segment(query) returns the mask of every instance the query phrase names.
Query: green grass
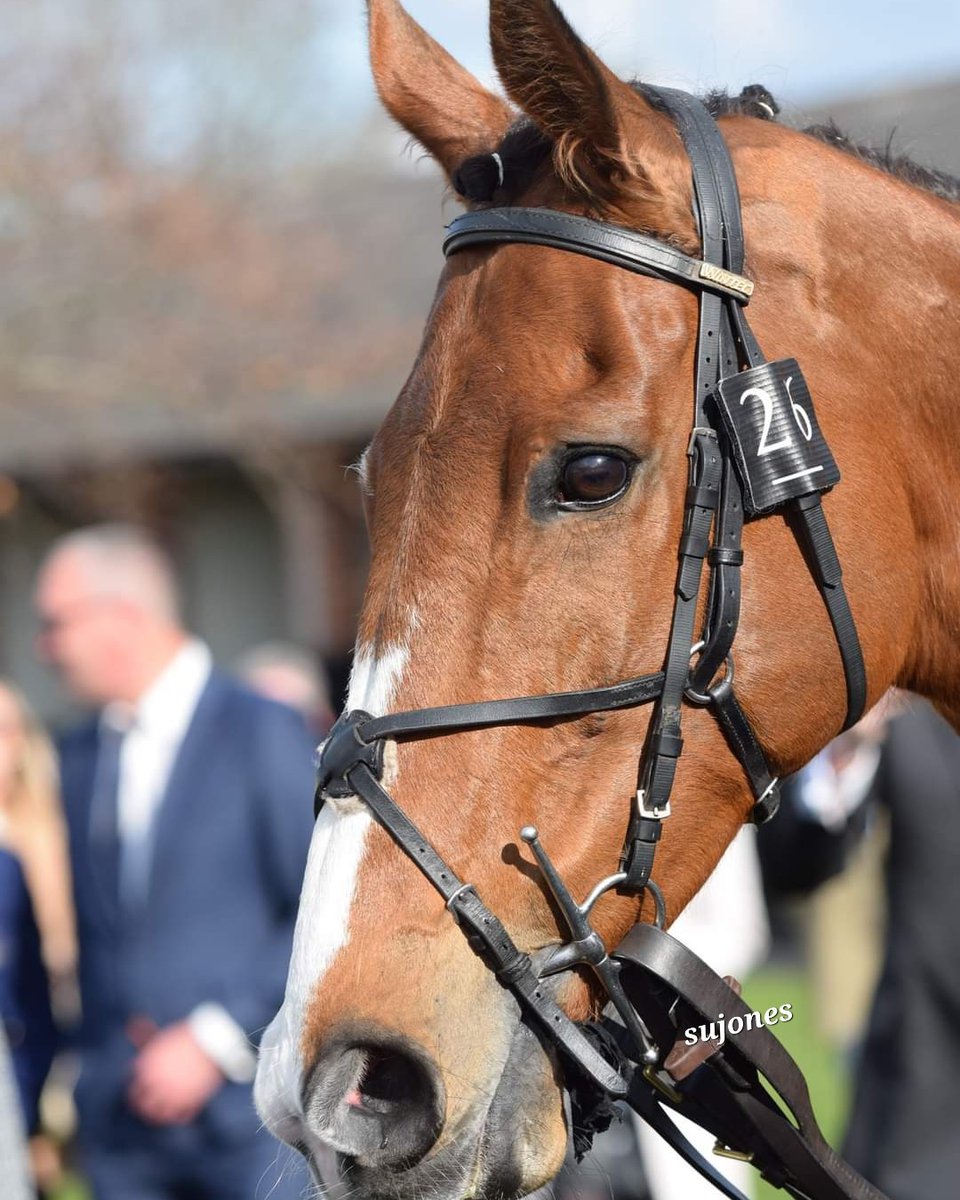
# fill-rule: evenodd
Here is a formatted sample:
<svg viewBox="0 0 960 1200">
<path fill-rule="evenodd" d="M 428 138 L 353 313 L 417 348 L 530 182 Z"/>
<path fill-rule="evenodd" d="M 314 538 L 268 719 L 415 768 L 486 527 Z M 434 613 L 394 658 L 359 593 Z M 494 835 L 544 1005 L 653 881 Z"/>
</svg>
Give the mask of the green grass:
<svg viewBox="0 0 960 1200">
<path fill-rule="evenodd" d="M 71 1174 L 65 1178 L 62 1186 L 52 1195 L 51 1200 L 90 1200 L 90 1195 L 84 1183 L 76 1176 Z"/>
<path fill-rule="evenodd" d="M 842 1137 L 850 1101 L 849 1079 L 838 1056 L 818 1033 L 813 1022 L 814 1003 L 806 976 L 798 968 L 768 967 L 751 976 L 744 988 L 744 1000 L 752 1010 L 759 1011 L 785 1003 L 792 1003 L 795 1018 L 788 1023 L 776 1025 L 775 1034 L 797 1063 L 807 1080 L 816 1117 L 823 1133 L 830 1144 L 836 1147 Z M 785 1193 L 772 1187 L 757 1176 L 755 1191 L 756 1200 L 783 1200 Z"/>
</svg>

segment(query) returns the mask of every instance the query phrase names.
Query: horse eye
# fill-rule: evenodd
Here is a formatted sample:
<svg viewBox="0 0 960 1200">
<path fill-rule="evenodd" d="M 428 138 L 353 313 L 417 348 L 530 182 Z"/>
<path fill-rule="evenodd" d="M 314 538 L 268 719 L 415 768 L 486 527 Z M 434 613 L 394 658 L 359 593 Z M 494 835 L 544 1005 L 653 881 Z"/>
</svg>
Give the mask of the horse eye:
<svg viewBox="0 0 960 1200">
<path fill-rule="evenodd" d="M 627 461 L 617 454 L 594 451 L 578 455 L 567 460 L 562 469 L 560 479 L 560 503 L 577 506 L 601 504 L 613 499 L 623 492 L 629 480 L 630 471 Z"/>
</svg>

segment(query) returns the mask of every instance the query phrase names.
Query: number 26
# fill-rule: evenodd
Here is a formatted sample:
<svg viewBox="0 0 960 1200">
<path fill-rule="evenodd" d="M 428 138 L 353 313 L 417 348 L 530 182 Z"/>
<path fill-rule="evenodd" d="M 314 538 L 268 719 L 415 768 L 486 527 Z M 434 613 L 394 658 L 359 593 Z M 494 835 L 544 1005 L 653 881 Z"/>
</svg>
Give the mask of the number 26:
<svg viewBox="0 0 960 1200">
<path fill-rule="evenodd" d="M 765 388 L 755 387 L 746 390 L 740 397 L 741 406 L 746 400 L 758 399 L 762 404 L 764 411 L 764 421 L 757 453 L 757 458 L 792 446 L 792 439 L 788 433 L 780 440 L 774 443 L 768 441 L 772 421 L 774 400 Z M 809 416 L 804 408 L 793 400 L 790 389 L 793 377 L 789 376 L 785 382 L 785 388 L 796 424 L 806 441 L 811 441 L 813 431 Z"/>
</svg>

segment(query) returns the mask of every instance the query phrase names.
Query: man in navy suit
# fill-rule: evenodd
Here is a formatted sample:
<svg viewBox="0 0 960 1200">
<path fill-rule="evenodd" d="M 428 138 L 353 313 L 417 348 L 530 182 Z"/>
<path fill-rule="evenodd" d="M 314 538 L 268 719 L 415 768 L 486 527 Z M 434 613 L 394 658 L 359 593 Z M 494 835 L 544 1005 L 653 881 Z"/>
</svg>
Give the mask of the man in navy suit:
<svg viewBox="0 0 960 1200">
<path fill-rule="evenodd" d="M 78 920 L 82 1006 L 81 1075 L 77 1090 L 81 1148 L 97 1200 L 281 1200 L 300 1196 L 305 1180 L 297 1164 L 259 1126 L 251 1096 L 256 1040 L 281 1003 L 301 882 L 311 830 L 312 742 L 294 711 L 255 696 L 213 668 L 208 648 L 181 627 L 174 576 L 164 555 L 141 531 L 127 526 L 99 526 L 69 535 L 56 544 L 41 569 L 36 594 L 41 650 L 76 698 L 100 710 L 97 717 L 62 738 L 61 762 Z"/>
</svg>

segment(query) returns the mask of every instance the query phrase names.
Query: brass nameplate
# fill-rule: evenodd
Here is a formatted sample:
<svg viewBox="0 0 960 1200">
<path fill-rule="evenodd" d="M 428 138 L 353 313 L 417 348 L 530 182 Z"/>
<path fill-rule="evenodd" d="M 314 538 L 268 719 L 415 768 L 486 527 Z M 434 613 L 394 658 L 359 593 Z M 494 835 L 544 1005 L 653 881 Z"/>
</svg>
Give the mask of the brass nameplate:
<svg viewBox="0 0 960 1200">
<path fill-rule="evenodd" d="M 754 290 L 754 282 L 744 277 L 728 271 L 711 263 L 703 262 L 700 267 L 700 277 L 711 281 L 727 289 L 748 297 L 752 295 Z"/>
</svg>

